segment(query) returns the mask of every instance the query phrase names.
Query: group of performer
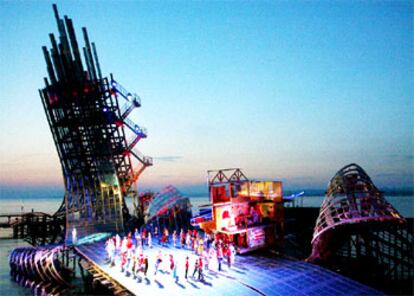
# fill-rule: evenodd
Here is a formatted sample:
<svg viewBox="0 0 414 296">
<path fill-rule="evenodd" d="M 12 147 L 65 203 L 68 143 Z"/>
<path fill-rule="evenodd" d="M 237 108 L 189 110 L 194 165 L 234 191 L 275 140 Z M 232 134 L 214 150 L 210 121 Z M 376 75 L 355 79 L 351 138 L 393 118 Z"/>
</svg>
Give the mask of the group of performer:
<svg viewBox="0 0 414 296">
<path fill-rule="evenodd" d="M 147 277 L 149 261 L 148 255 L 144 255 L 145 248 L 152 248 L 153 244 L 152 237 L 157 238 L 160 245 L 165 246 L 172 242 L 173 247 L 178 247 L 192 251 L 194 255 L 187 255 L 185 261 L 182 266 L 184 270 L 184 278 L 187 279 L 189 275 L 190 265 L 190 256 L 194 267 L 192 277 L 197 278 L 200 282 L 204 280 L 203 272 L 210 269 L 210 262 L 217 262 L 218 271 L 222 271 L 222 262 L 226 260 L 229 269 L 234 262 L 236 253 L 233 244 L 224 239 L 207 234 L 202 235 L 195 230 L 191 230 L 185 231 L 181 229 L 179 237 L 175 229 L 170 236 L 167 227 L 160 234 L 156 226 L 153 233 L 145 228 L 140 232 L 137 228 L 133 235 L 130 233 L 123 237 L 118 234 L 108 239 L 105 246 L 107 254 L 108 263 L 112 266 L 120 264 L 121 272 L 125 272 L 127 276 L 133 275 L 134 279 L 140 278 L 140 273 Z M 177 269 L 179 264 L 173 254 L 163 254 L 160 249 L 154 259 L 154 276 L 156 276 L 163 261 L 169 263 L 169 271 L 172 275 L 172 278 L 178 281 Z"/>
</svg>

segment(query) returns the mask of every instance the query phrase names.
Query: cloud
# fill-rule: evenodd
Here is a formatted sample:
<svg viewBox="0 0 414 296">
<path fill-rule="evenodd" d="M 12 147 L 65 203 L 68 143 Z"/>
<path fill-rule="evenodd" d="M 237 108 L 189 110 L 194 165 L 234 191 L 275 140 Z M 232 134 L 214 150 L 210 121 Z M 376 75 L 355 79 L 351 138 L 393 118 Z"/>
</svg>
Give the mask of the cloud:
<svg viewBox="0 0 414 296">
<path fill-rule="evenodd" d="M 402 173 L 396 172 L 390 172 L 388 173 L 384 173 L 374 174 L 374 177 L 379 178 L 391 178 L 398 177 L 400 178 L 405 177 L 412 178 L 414 177 L 414 173 L 412 172 L 405 173 L 401 172 Z"/>
<path fill-rule="evenodd" d="M 414 154 L 391 154 L 387 155 L 388 158 L 396 161 L 405 161 L 403 162 L 409 161 L 413 161 L 414 159 Z"/>
<path fill-rule="evenodd" d="M 174 162 L 183 158 L 182 156 L 160 156 L 156 157 L 153 157 L 154 160 L 161 161 L 170 162 Z"/>
</svg>

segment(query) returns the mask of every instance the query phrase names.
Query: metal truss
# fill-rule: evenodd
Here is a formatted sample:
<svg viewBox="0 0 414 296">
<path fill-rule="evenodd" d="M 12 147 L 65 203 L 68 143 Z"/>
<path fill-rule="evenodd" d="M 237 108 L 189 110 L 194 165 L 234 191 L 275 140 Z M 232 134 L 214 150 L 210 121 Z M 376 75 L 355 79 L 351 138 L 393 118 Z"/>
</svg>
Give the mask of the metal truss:
<svg viewBox="0 0 414 296">
<path fill-rule="evenodd" d="M 229 168 L 227 169 L 213 170 L 209 170 L 207 171 L 208 175 L 208 181 L 211 185 L 223 183 L 233 183 L 231 182 L 238 183 L 250 181 L 247 178 L 239 168 Z"/>
<path fill-rule="evenodd" d="M 80 51 L 71 18 L 65 16 L 62 20 L 59 16 L 56 5 L 53 6 L 59 32 L 58 40 L 53 34 L 49 34 L 52 46 L 49 51 L 44 45 L 43 51 L 47 67 L 48 77 L 44 79 L 45 87 L 39 91 L 61 164 L 65 186 L 65 201 L 59 209 L 60 213 L 65 212 L 66 218 L 66 241 L 71 242 L 71 233 L 75 227 L 79 238 L 95 232 L 104 231 L 122 231 L 124 220 L 128 219 L 129 213 L 125 203 L 125 196 L 137 197 L 135 185 L 140 175 L 147 167 L 152 165 L 152 157 L 144 156 L 135 146 L 142 139 L 147 137 L 147 131 L 128 118 L 133 110 L 141 106 L 141 99 L 138 95 L 127 92 L 111 75 L 109 79 L 102 76 L 95 44 L 90 42 L 86 28 L 82 28 L 85 46 Z M 132 136 L 127 140 L 127 129 L 132 132 Z M 82 51 L 84 64 L 80 55 Z M 138 164 L 133 164 L 134 158 Z"/>
</svg>

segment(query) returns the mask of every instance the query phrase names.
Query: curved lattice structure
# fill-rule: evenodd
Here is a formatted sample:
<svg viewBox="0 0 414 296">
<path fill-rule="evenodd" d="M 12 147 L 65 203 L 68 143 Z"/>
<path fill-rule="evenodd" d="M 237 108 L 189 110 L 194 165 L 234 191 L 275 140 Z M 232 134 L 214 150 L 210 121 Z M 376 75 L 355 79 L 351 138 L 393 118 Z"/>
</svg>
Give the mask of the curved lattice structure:
<svg viewBox="0 0 414 296">
<path fill-rule="evenodd" d="M 404 223 L 404 218 L 394 209 L 395 208 L 384 199 L 382 194 L 373 183 L 365 171 L 359 166 L 355 164 L 350 164 L 339 170 L 329 183 L 326 194 L 326 197 L 321 207 L 319 216 L 317 220 L 312 242 L 313 243 L 326 232 L 344 224 L 354 223 L 377 222 L 381 222 Z"/>
<path fill-rule="evenodd" d="M 23 248 L 17 248 L 12 251 L 9 258 L 10 269 L 10 273 L 13 279 L 18 283 L 23 286 L 33 289 L 37 295 L 57 295 L 63 293 L 66 289 L 71 287 L 70 280 L 70 270 L 61 263 L 60 258 L 65 247 L 61 246 L 50 249 L 43 249 L 27 247 Z"/>
<path fill-rule="evenodd" d="M 407 222 L 384 197 L 364 170 L 356 164 L 350 164 L 339 170 L 329 183 L 324 201 L 321 207 L 314 231 L 312 242 L 312 253 L 308 260 L 315 263 L 319 263 L 330 266 L 363 280 L 384 284 L 381 288 L 387 289 L 387 285 L 397 282 L 409 282 L 413 277 L 413 238 L 412 229 L 407 227 Z"/>
</svg>

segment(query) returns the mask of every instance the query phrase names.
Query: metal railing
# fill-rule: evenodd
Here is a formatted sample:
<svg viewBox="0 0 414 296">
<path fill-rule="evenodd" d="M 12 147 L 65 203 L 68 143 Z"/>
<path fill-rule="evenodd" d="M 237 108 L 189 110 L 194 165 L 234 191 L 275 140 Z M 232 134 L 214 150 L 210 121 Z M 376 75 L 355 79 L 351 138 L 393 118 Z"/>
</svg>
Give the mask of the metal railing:
<svg viewBox="0 0 414 296">
<path fill-rule="evenodd" d="M 147 136 L 147 129 L 139 126 L 140 125 L 135 124 L 131 119 L 125 117 L 124 122 L 134 133 L 142 138 L 148 137 Z"/>
<path fill-rule="evenodd" d="M 115 80 L 111 80 L 111 86 L 113 90 L 114 90 L 128 101 L 131 102 L 133 102 L 140 106 L 141 106 L 141 99 L 137 94 L 128 92 L 125 88 L 116 81 Z"/>
<path fill-rule="evenodd" d="M 141 152 L 137 149 L 132 149 L 131 152 L 131 154 L 135 156 L 144 166 L 151 166 L 153 163 L 153 158 L 148 156 L 146 156 Z"/>
</svg>

